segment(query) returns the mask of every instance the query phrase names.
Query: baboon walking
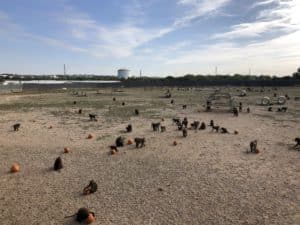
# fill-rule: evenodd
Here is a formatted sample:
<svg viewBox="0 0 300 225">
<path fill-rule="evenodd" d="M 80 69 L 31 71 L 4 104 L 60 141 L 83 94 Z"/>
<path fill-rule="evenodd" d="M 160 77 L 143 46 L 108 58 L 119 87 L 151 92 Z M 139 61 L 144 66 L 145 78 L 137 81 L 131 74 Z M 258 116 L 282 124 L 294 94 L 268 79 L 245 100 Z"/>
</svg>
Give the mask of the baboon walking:
<svg viewBox="0 0 300 225">
<path fill-rule="evenodd" d="M 296 144 L 293 148 L 299 147 L 300 145 L 300 138 L 298 137 L 293 140 L 297 143 Z M 300 152 L 300 149 L 299 150 Z"/>
<path fill-rule="evenodd" d="M 55 160 L 54 165 L 54 170 L 57 171 L 63 168 L 63 165 L 61 157 L 59 157 Z"/>
<path fill-rule="evenodd" d="M 255 141 L 251 141 L 250 144 L 250 152 L 253 153 L 257 153 L 258 152 L 257 147 L 257 140 L 253 140 Z"/>
<path fill-rule="evenodd" d="M 20 123 L 16 123 L 18 124 L 14 124 L 13 127 L 14 131 L 18 131 L 21 125 Z"/>
<path fill-rule="evenodd" d="M 158 123 L 152 123 L 152 127 L 153 131 L 159 131 L 160 125 L 161 125 L 159 121 Z"/>
<path fill-rule="evenodd" d="M 87 186 L 83 189 L 83 193 L 86 194 L 90 194 L 96 192 L 97 190 L 98 185 L 97 184 L 94 180 L 91 180 Z"/>
<path fill-rule="evenodd" d="M 187 128 L 183 128 L 182 130 L 183 134 L 183 137 L 187 137 L 187 132 L 188 134 Z"/>
</svg>

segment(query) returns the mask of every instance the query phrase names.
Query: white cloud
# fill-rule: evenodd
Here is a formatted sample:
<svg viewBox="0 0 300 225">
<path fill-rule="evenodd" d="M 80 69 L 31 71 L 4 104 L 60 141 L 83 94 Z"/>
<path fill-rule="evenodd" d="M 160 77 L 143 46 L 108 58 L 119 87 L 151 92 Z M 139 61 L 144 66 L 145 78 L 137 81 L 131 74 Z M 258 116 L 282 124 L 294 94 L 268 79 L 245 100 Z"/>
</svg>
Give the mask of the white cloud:
<svg viewBox="0 0 300 225">
<path fill-rule="evenodd" d="M 266 1 L 261 3 L 266 4 L 273 2 L 277 2 L 276 6 L 259 12 L 258 16 L 254 22 L 244 23 L 232 26 L 230 31 L 223 33 L 219 33 L 212 36 L 215 38 L 225 38 L 232 39 L 250 37 L 255 37 L 260 36 L 268 32 L 283 32 L 287 33 L 296 31 L 300 29 L 300 19 L 299 15 L 300 9 L 300 1 L 296 0 L 279 0 L 275 1 Z M 254 4 L 257 5 L 258 3 Z"/>
<path fill-rule="evenodd" d="M 266 41 L 242 46 L 239 46 L 233 43 L 221 43 L 210 46 L 204 46 L 200 49 L 187 52 L 176 58 L 166 61 L 166 64 L 173 65 L 180 65 L 185 68 L 188 68 L 183 65 L 188 65 L 202 67 L 217 65 L 222 68 L 224 73 L 240 72 L 240 73 L 248 71 L 249 66 L 253 67 L 254 72 L 258 73 L 273 74 L 286 74 L 289 70 L 291 74 L 299 65 L 300 59 L 300 31 L 296 31 L 296 32 Z"/>
</svg>

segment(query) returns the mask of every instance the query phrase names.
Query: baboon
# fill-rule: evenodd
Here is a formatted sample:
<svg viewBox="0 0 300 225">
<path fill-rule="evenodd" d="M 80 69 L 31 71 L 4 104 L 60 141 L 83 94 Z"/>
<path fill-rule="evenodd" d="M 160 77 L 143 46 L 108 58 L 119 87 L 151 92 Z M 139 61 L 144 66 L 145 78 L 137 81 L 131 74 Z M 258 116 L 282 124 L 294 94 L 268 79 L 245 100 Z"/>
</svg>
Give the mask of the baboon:
<svg viewBox="0 0 300 225">
<path fill-rule="evenodd" d="M 160 127 L 161 131 L 161 132 L 165 132 L 166 130 L 166 126 L 162 126 Z"/>
<path fill-rule="evenodd" d="M 242 107 L 243 109 L 242 103 L 243 102 L 239 102 L 239 112 L 242 112 Z"/>
<path fill-rule="evenodd" d="M 281 107 L 281 111 L 284 112 L 286 112 L 288 108 L 289 107 Z"/>
<path fill-rule="evenodd" d="M 229 133 L 227 129 L 228 128 L 221 127 L 221 131 L 219 132 L 224 133 Z"/>
<path fill-rule="evenodd" d="M 183 128 L 182 130 L 183 134 L 183 137 L 187 137 L 187 132 L 188 134 L 187 128 Z"/>
<path fill-rule="evenodd" d="M 220 126 L 212 126 L 212 133 L 215 129 L 216 132 L 219 132 Z"/>
<path fill-rule="evenodd" d="M 132 132 L 132 125 L 130 124 L 126 127 L 126 131 L 127 133 Z"/>
<path fill-rule="evenodd" d="M 193 121 L 195 122 L 191 123 L 191 127 L 196 130 L 197 130 L 200 124 L 200 122 L 198 121 Z"/>
<path fill-rule="evenodd" d="M 135 115 L 139 115 L 139 110 L 137 109 L 135 109 Z"/>
<path fill-rule="evenodd" d="M 211 120 L 210 122 L 210 126 L 213 127 L 214 125 L 214 120 Z"/>
<path fill-rule="evenodd" d="M 98 115 L 94 114 L 89 114 L 90 121 L 97 121 L 96 116 Z"/>
<path fill-rule="evenodd" d="M 293 148 L 297 148 L 295 147 L 300 146 L 300 138 L 298 137 L 293 140 L 297 143 L 296 144 Z M 300 152 L 300 149 L 299 150 Z"/>
<path fill-rule="evenodd" d="M 14 124 L 13 127 L 14 131 L 18 131 L 21 125 L 20 123 L 16 123 L 18 124 Z"/>
<path fill-rule="evenodd" d="M 122 106 L 125 106 L 125 102 L 122 102 Z"/>
<path fill-rule="evenodd" d="M 111 151 L 112 150 L 115 150 L 116 152 L 120 151 L 117 149 L 117 146 L 114 145 L 110 146 Z"/>
<path fill-rule="evenodd" d="M 255 153 L 257 153 L 257 140 L 253 140 L 255 141 L 251 141 L 250 144 L 250 152 Z"/>
<path fill-rule="evenodd" d="M 174 104 L 174 100 L 172 99 L 170 103 L 173 104 Z"/>
<path fill-rule="evenodd" d="M 63 168 L 63 165 L 61 157 L 59 157 L 55 160 L 54 165 L 54 170 L 57 171 Z"/>
<path fill-rule="evenodd" d="M 123 147 L 124 145 L 124 139 L 125 141 L 124 137 L 120 136 L 116 139 L 115 143 L 117 147 Z"/>
<path fill-rule="evenodd" d="M 268 111 L 270 112 L 273 111 L 272 108 L 273 107 L 268 107 Z"/>
<path fill-rule="evenodd" d="M 183 105 L 182 108 L 182 109 L 186 109 L 187 107 L 187 105 Z"/>
<path fill-rule="evenodd" d="M 181 123 L 180 119 L 178 118 L 174 118 L 172 119 L 173 123 L 174 124 L 179 125 L 177 124 Z"/>
<path fill-rule="evenodd" d="M 251 108 L 247 107 L 247 113 L 250 113 L 250 109 Z"/>
<path fill-rule="evenodd" d="M 183 124 L 187 129 L 188 123 L 188 121 L 186 116 L 182 122 L 182 126 Z"/>
<path fill-rule="evenodd" d="M 78 114 L 82 114 L 82 109 L 79 109 L 78 112 Z"/>
<path fill-rule="evenodd" d="M 205 130 L 206 129 L 206 125 L 203 121 L 200 126 L 199 130 Z"/>
<path fill-rule="evenodd" d="M 145 138 L 135 138 L 134 140 L 136 144 L 136 148 L 141 148 L 145 146 Z"/>
<path fill-rule="evenodd" d="M 116 101 L 116 98 L 114 96 L 113 101 Z"/>
<path fill-rule="evenodd" d="M 158 123 L 152 123 L 153 132 L 154 131 L 159 131 L 160 125 L 161 125 L 159 121 Z"/>
<path fill-rule="evenodd" d="M 98 187 L 96 182 L 93 180 L 91 180 L 87 186 L 83 189 L 83 193 L 85 194 L 89 194 L 93 193 L 97 191 L 97 187 Z"/>
<path fill-rule="evenodd" d="M 89 216 L 90 213 L 94 215 L 92 216 L 95 216 L 94 212 L 90 212 L 87 208 L 80 208 L 76 214 L 69 216 L 64 217 L 67 218 L 68 218 L 76 216 L 76 221 L 81 222 L 79 223 L 86 221 Z"/>
<path fill-rule="evenodd" d="M 239 113 L 237 108 L 235 106 L 233 109 L 233 115 L 237 117 L 238 117 Z"/>
<path fill-rule="evenodd" d="M 74 106 L 76 104 L 78 103 L 75 101 L 73 101 Z"/>
</svg>

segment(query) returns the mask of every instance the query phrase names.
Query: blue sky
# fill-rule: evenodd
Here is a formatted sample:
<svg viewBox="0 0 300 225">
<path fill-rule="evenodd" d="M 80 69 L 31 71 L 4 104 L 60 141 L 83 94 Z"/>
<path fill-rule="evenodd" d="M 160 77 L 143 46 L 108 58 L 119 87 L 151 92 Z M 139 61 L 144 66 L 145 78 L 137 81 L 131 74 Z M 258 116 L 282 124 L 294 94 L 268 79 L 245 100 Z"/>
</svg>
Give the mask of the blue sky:
<svg viewBox="0 0 300 225">
<path fill-rule="evenodd" d="M 138 75 L 140 68 L 146 76 L 165 76 L 169 75 L 180 76 L 188 73 L 199 74 L 213 74 L 217 65 L 219 73 L 226 74 L 238 73 L 247 74 L 251 67 L 252 74 L 291 75 L 300 65 L 300 0 L 120 0 L 9 0 L 0 2 L 0 73 L 61 74 L 65 62 L 68 73 L 116 74 L 116 70 L 121 67 L 129 68 L 134 75 Z"/>
</svg>

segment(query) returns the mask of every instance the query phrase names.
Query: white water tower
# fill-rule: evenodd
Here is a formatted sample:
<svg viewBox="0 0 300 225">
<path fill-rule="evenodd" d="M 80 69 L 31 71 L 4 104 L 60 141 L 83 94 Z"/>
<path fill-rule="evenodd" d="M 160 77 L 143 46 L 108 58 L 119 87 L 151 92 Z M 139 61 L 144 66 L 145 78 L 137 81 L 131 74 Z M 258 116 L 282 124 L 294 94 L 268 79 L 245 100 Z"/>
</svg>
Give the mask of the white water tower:
<svg viewBox="0 0 300 225">
<path fill-rule="evenodd" d="M 121 79 L 128 79 L 128 78 L 130 74 L 130 70 L 126 69 L 119 69 L 118 72 L 118 78 Z"/>
</svg>

